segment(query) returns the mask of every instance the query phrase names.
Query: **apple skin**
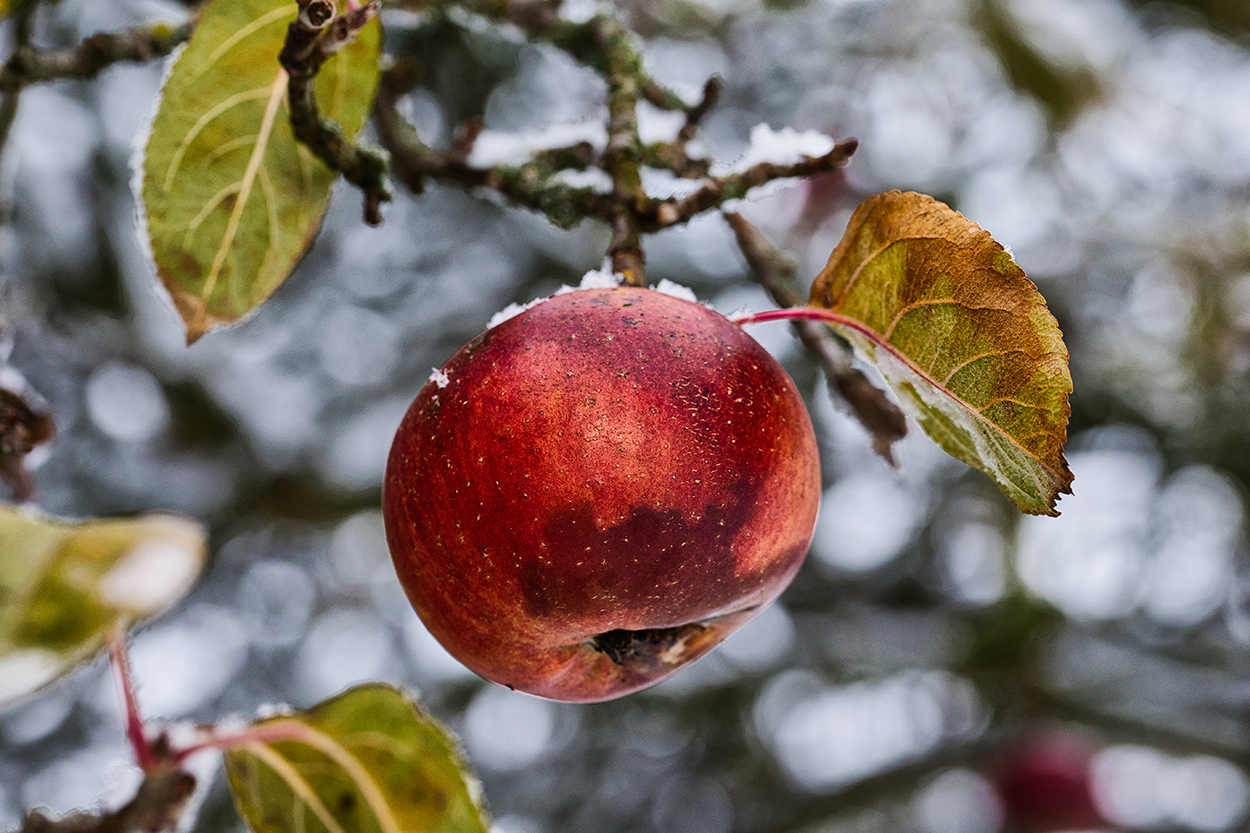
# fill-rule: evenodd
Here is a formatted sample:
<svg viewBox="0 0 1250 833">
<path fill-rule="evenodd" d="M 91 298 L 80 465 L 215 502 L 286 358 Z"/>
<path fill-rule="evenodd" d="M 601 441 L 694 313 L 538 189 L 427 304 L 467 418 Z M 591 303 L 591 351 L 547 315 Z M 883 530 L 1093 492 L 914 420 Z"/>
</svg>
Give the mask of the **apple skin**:
<svg viewBox="0 0 1250 833">
<path fill-rule="evenodd" d="M 793 383 L 777 362 L 735 323 L 701 305 L 647 289 L 619 287 L 559 294 L 477 336 L 444 366 L 445 387 L 432 380 L 416 397 L 396 433 L 384 478 L 383 507 L 387 538 L 399 579 L 424 624 L 450 653 L 480 676 L 517 690 L 558 700 L 589 702 L 611 699 L 650 686 L 704 654 L 785 590 L 806 556 L 820 497 L 818 453 L 810 418 Z"/>
</svg>

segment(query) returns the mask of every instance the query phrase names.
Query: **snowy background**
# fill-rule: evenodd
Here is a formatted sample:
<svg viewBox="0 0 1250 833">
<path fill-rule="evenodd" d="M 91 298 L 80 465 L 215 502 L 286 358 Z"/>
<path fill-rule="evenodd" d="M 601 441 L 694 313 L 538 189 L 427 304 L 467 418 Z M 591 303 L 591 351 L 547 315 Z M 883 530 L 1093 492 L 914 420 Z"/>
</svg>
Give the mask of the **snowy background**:
<svg viewBox="0 0 1250 833">
<path fill-rule="evenodd" d="M 3 156 L 0 268 L 11 362 L 52 405 L 60 440 L 36 475 L 41 509 L 77 517 L 173 508 L 209 523 L 212 569 L 190 598 L 133 640 L 142 707 L 150 716 L 208 721 L 280 701 L 305 706 L 361 679 L 408 685 L 462 737 L 502 832 L 914 831 L 918 833 L 996 833 L 1006 821 L 992 782 L 1001 751 L 1041 733 L 1088 749 L 1097 803 L 1112 829 L 1242 830 L 1250 807 L 1250 582 L 1244 510 L 1250 476 L 1250 16 L 1232 4 L 1073 0 L 792 0 L 764 8 L 754 0 L 639 0 L 625 9 L 657 78 L 690 93 L 718 73 L 727 87 L 702 136 L 707 155 L 732 164 L 760 123 L 862 140 L 845 172 L 768 192 L 742 209 L 813 277 L 862 197 L 893 187 L 931 192 L 989 229 L 1041 287 L 1067 336 L 1076 388 L 1068 456 L 1077 479 L 1058 520 L 1019 517 L 986 479 L 946 457 L 916 431 L 903 444 L 898 471 L 874 457 L 866 434 L 830 401 L 819 376 L 782 323 L 754 328 L 808 396 L 822 446 L 826 492 L 811 557 L 790 592 L 705 660 L 654 690 L 603 706 L 557 705 L 483 684 L 447 656 L 423 630 L 392 576 L 378 508 L 383 461 L 400 416 L 426 377 L 502 308 L 547 293 L 602 265 L 607 229 L 555 230 L 538 217 L 447 186 L 397 197 L 381 230 L 359 224 L 359 195 L 341 187 L 314 249 L 289 282 L 251 320 L 187 348 L 136 243 L 129 162 L 161 77 L 160 64 L 112 67 L 97 80 L 30 87 Z M 509 153 L 543 132 L 593 136 L 604 113 L 602 82 L 561 54 L 475 29 L 452 32 L 445 48 L 459 71 L 437 74 L 405 104 L 426 140 L 445 143 L 458 119 L 481 111 L 488 131 L 478 153 Z M 14 828 L 26 807 L 75 808 L 115 799 L 134 786 L 111 681 L 100 661 L 0 716 L 0 831 Z M 685 283 L 723 312 L 772 306 L 750 280 L 726 223 L 714 215 L 646 239 L 650 279 Z M 43 22 L 49 44 L 185 11 L 180 6 L 133 0 L 62 0 Z M 242 829 L 218 777 L 196 826 L 207 833 Z M 643 114 L 646 130 L 672 129 L 655 112 Z"/>
</svg>

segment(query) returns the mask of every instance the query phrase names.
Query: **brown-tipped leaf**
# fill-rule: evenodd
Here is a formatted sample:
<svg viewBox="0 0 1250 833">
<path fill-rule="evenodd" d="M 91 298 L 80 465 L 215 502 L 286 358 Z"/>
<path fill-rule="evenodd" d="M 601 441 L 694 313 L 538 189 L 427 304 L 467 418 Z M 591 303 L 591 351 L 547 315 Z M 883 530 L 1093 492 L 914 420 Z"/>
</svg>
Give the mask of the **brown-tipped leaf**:
<svg viewBox="0 0 1250 833">
<path fill-rule="evenodd" d="M 335 174 L 293 137 L 287 101 L 287 76 L 277 60 L 298 5 L 284 0 L 212 0 L 203 9 L 195 32 L 168 74 L 142 162 L 142 201 L 151 248 L 159 276 L 186 325 L 190 343 L 214 327 L 238 320 L 268 298 L 283 282 L 313 242 L 327 206 Z M 370 111 L 379 75 L 380 26 L 376 18 L 321 68 L 315 83 L 320 111 L 341 125 L 345 139 L 352 140 Z"/>
<path fill-rule="evenodd" d="M 904 408 L 945 451 L 990 475 L 1004 492 L 1024 513 L 1056 515 L 1057 495 L 1069 492 L 1072 476 L 1063 453 L 1072 387 L 1062 335 L 1038 290 L 988 232 L 939 201 L 922 194 L 894 191 L 869 198 L 854 212 L 845 235 L 812 287 L 810 305 L 837 313 L 840 321 L 831 324 L 853 344 L 859 354 L 880 369 Z"/>
<path fill-rule="evenodd" d="M 230 785 L 240 812 L 254 833 L 486 833 L 490 825 L 481 804 L 480 788 L 449 733 L 402 692 L 388 685 L 374 684 L 355 687 L 304 712 L 267 719 L 252 728 L 283 739 L 254 740 L 226 751 L 225 763 Z"/>
</svg>

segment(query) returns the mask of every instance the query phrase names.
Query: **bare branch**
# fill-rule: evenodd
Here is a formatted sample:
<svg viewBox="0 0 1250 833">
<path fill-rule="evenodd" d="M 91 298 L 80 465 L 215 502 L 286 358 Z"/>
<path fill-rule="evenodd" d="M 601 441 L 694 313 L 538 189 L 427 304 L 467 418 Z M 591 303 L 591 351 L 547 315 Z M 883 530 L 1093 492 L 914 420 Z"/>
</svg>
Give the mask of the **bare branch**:
<svg viewBox="0 0 1250 833">
<path fill-rule="evenodd" d="M 320 115 L 313 83 L 323 62 L 352 40 L 364 25 L 379 12 L 380 4 L 375 0 L 336 17 L 334 0 L 301 0 L 296 20 L 291 23 L 279 61 L 287 72 L 292 128 L 295 136 L 330 167 L 364 192 L 364 218 L 371 225 L 380 225 L 382 221 L 381 204 L 392 200 L 392 195 L 387 181 L 388 159 L 384 151 L 353 143 L 345 137 L 340 126 Z"/>
<path fill-rule="evenodd" d="M 139 27 L 119 32 L 96 34 L 69 48 L 40 49 L 27 44 L 20 45 L 0 70 L 0 90 L 8 92 L 16 91 L 27 84 L 64 79 L 92 79 L 106 68 L 118 62 L 140 62 L 167 55 L 190 36 L 195 24 L 193 20 L 176 27 L 163 24 Z"/>
<path fill-rule="evenodd" d="M 559 228 L 572 228 L 588 217 L 611 223 L 612 198 L 591 188 L 570 186 L 554 177 L 560 168 L 585 168 L 594 150 L 586 146 L 540 152 L 524 165 L 474 169 L 465 160 L 471 148 L 472 129 L 465 131 L 450 150 L 443 150 L 426 145 L 397 109 L 398 101 L 412 84 L 412 69 L 404 64 L 384 73 L 375 105 L 374 120 L 381 143 L 390 151 L 394 174 L 411 192 L 420 193 L 430 178 L 453 182 L 468 187 L 484 187 L 495 191 L 517 205 L 541 212 Z"/>
<path fill-rule="evenodd" d="M 778 179 L 806 177 L 827 172 L 846 165 L 858 146 L 858 139 L 850 138 L 836 144 L 830 152 L 821 157 L 807 157 L 793 164 L 783 165 L 770 162 L 761 162 L 743 171 L 722 177 L 710 178 L 695 192 L 679 199 L 654 201 L 642 226 L 643 232 L 652 232 L 673 224 L 686 221 L 703 212 L 717 207 L 730 200 L 743 198 L 751 189 Z"/>
<path fill-rule="evenodd" d="M 905 417 L 900 409 L 859 370 L 853 366 L 849 352 L 827 326 L 817 321 L 791 321 L 792 326 L 810 356 L 822 367 L 829 385 L 840 394 L 858 420 L 871 435 L 875 451 L 892 465 L 896 465 L 891 445 L 906 435 L 907 427 Z M 779 306 L 787 308 L 802 305 L 804 300 L 796 279 L 796 265 L 786 257 L 752 224 L 739 213 L 725 213 L 754 277 L 766 290 Z"/>
<path fill-rule="evenodd" d="M 144 780 L 134 798 L 118 810 L 97 814 L 77 813 L 54 821 L 37 810 L 31 812 L 24 821 L 19 833 L 157 833 L 176 829 L 187 801 L 195 790 L 196 779 L 190 774 L 178 768 L 148 775 Z"/>
</svg>

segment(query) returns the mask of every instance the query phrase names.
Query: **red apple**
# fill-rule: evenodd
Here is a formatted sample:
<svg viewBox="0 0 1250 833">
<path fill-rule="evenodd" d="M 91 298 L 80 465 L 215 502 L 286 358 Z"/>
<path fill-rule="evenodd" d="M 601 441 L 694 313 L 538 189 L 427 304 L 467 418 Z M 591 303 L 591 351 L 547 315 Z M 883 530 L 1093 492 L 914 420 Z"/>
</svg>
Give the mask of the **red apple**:
<svg viewBox="0 0 1250 833">
<path fill-rule="evenodd" d="M 1014 833 L 1048 833 L 1052 831 L 1092 830 L 1107 825 L 1093 795 L 1091 766 L 1092 748 L 1075 736 L 1064 733 L 1049 733 L 1023 739 L 1007 749 L 993 772 L 993 783 L 1002 803 L 1004 812 L 1004 830 Z"/>
<path fill-rule="evenodd" d="M 791 380 L 777 362 L 739 326 L 702 305 L 643 288 L 612 288 L 559 294 L 480 334 L 451 359 L 415 399 L 399 428 L 388 461 L 382 497 L 387 536 L 398 576 L 422 621 L 447 650 L 477 674 L 511 688 L 555 699 L 586 702 L 610 699 L 652 685 L 705 653 L 781 593 L 802 563 L 813 529 L 820 490 L 817 447 L 809 417 Z"/>
</svg>

